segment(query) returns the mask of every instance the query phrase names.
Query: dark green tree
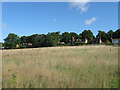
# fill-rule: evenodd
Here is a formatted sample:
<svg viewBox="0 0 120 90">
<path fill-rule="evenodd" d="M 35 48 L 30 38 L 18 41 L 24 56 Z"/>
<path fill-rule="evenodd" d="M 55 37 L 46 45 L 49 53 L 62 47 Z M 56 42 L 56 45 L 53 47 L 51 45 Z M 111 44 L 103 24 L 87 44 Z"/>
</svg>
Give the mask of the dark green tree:
<svg viewBox="0 0 120 90">
<path fill-rule="evenodd" d="M 57 44 L 60 40 L 59 32 L 54 32 L 52 33 L 48 33 L 45 39 L 45 45 L 48 46 L 57 46 Z"/>
<path fill-rule="evenodd" d="M 36 34 L 32 35 L 27 37 L 27 43 L 32 43 L 33 47 L 38 47 L 38 42 L 37 38 L 38 40 L 38 35 Z"/>
<path fill-rule="evenodd" d="M 78 37 L 79 39 L 83 39 L 82 34 L 81 32 Z"/>
<path fill-rule="evenodd" d="M 113 30 L 109 30 L 111 31 L 108 31 L 108 36 L 111 38 L 113 38 L 113 34 L 114 34 Z"/>
<path fill-rule="evenodd" d="M 113 30 L 109 30 L 111 31 L 108 31 L 107 35 L 108 34 L 109 41 L 112 42 L 112 39 L 114 34 Z"/>
<path fill-rule="evenodd" d="M 119 29 L 118 30 L 117 29 L 113 35 L 113 38 L 120 38 L 120 29 Z"/>
<path fill-rule="evenodd" d="M 106 42 L 104 41 L 109 40 L 109 37 L 107 33 L 103 31 L 98 31 L 98 35 L 96 36 L 97 38 L 97 40 L 101 38 L 102 42 Z"/>
<path fill-rule="evenodd" d="M 94 36 L 92 32 L 89 30 L 84 30 L 81 35 L 82 35 L 82 39 L 85 39 L 85 37 L 88 41 L 88 43 L 92 40 Z"/>
<path fill-rule="evenodd" d="M 21 43 L 27 43 L 27 36 L 23 36 L 19 39 L 21 39 Z"/>
<path fill-rule="evenodd" d="M 62 33 L 62 40 L 61 41 L 66 43 L 67 45 L 69 42 L 70 39 L 71 41 L 71 37 L 70 33 L 66 32 Z"/>
<path fill-rule="evenodd" d="M 11 33 L 10 33 L 7 38 L 4 39 L 5 43 L 4 44 L 5 48 L 16 48 L 16 44 L 20 45 L 21 41 L 18 35 Z"/>
<path fill-rule="evenodd" d="M 40 34 L 38 37 L 38 45 L 39 47 L 43 47 L 46 46 L 45 41 L 46 35 L 44 34 Z"/>
<path fill-rule="evenodd" d="M 74 37 L 74 39 L 78 39 L 79 38 L 77 33 L 73 32 L 70 32 L 71 37 Z"/>
</svg>

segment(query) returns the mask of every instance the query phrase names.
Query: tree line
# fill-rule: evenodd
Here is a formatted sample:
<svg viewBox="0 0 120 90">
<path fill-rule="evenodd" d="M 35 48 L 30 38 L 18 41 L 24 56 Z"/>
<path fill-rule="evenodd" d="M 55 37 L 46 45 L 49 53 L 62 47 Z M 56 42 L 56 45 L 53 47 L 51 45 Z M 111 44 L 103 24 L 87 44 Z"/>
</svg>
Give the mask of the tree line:
<svg viewBox="0 0 120 90">
<path fill-rule="evenodd" d="M 21 48 L 36 47 L 48 47 L 62 45 L 57 42 L 64 42 L 64 45 L 80 45 L 85 44 L 84 41 L 86 39 L 88 40 L 87 44 L 94 44 L 99 42 L 96 42 L 100 39 L 101 39 L 103 43 L 108 44 L 112 44 L 112 39 L 120 38 L 120 29 L 119 29 L 114 32 L 115 31 L 111 30 L 108 32 L 107 33 L 103 31 L 99 30 L 97 36 L 96 34 L 96 38 L 91 31 L 92 30 L 84 30 L 82 33 L 78 34 L 74 32 L 65 32 L 61 34 L 60 34 L 59 30 L 58 32 L 54 32 L 46 34 L 35 34 L 28 36 L 24 36 L 20 37 L 17 35 L 13 33 L 9 33 L 9 34 L 4 40 L 4 45 L 3 43 L 4 48 L 10 48 L 8 49 L 17 48 Z M 74 42 L 72 42 L 72 38 L 74 37 Z"/>
</svg>

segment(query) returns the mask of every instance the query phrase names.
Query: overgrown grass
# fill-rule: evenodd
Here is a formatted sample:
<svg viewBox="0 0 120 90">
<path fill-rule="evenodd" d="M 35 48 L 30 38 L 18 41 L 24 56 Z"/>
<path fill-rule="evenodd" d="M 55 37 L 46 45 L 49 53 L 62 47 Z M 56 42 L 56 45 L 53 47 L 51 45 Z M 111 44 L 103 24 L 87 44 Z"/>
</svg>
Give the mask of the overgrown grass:
<svg viewBox="0 0 120 90">
<path fill-rule="evenodd" d="M 118 48 L 109 46 L 105 47 L 101 47 L 97 46 L 93 47 L 85 47 L 77 46 L 75 47 L 63 47 L 39 48 L 29 49 L 9 50 L 3 50 L 3 57 L 2 55 L 3 63 L 3 88 L 117 88 L 118 86 Z"/>
</svg>

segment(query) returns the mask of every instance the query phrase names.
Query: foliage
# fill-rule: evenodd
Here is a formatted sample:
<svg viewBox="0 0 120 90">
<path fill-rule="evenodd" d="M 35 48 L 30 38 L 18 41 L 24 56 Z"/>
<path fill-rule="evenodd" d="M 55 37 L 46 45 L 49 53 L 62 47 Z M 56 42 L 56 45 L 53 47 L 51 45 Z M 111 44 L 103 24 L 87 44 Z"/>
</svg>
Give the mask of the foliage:
<svg viewBox="0 0 120 90">
<path fill-rule="evenodd" d="M 79 46 L 77 45 L 85 45 L 85 43 L 83 42 L 76 41 L 75 44 L 75 45 Z"/>
<path fill-rule="evenodd" d="M 74 39 L 78 39 L 79 37 L 77 33 L 73 32 L 71 32 L 70 35 L 71 38 L 74 37 Z"/>
<path fill-rule="evenodd" d="M 88 42 L 94 38 L 92 37 L 94 37 L 92 32 L 89 30 L 84 30 L 81 35 L 82 35 L 82 39 L 86 39 L 85 38 L 89 41 Z"/>
<path fill-rule="evenodd" d="M 5 43 L 4 44 L 5 48 L 16 48 L 16 44 L 20 45 L 21 41 L 18 35 L 11 33 L 10 33 L 7 38 L 4 39 Z"/>
<path fill-rule="evenodd" d="M 21 39 L 21 43 L 26 43 L 27 41 L 27 36 L 23 36 L 19 39 Z"/>
<path fill-rule="evenodd" d="M 1 49 L 2 45 L 0 42 L 0 47 Z"/>
<path fill-rule="evenodd" d="M 111 44 L 109 40 L 106 40 L 105 43 L 106 45 L 110 45 Z"/>
<path fill-rule="evenodd" d="M 66 32 L 62 33 L 62 40 L 61 41 L 66 43 L 67 45 L 69 42 L 70 39 L 71 41 L 71 37 L 70 33 Z"/>
<path fill-rule="evenodd" d="M 119 29 L 115 31 L 113 35 L 113 38 L 120 38 L 120 29 Z"/>
<path fill-rule="evenodd" d="M 114 34 L 113 30 L 111 30 L 108 32 L 108 36 L 112 38 L 113 38 L 113 34 Z"/>
<path fill-rule="evenodd" d="M 98 31 L 97 39 L 100 39 L 101 37 L 102 42 L 106 42 L 104 41 L 109 40 L 109 37 L 107 33 L 103 31 Z"/>
<path fill-rule="evenodd" d="M 78 38 L 81 39 L 82 39 L 82 34 L 83 33 L 79 34 Z"/>
<path fill-rule="evenodd" d="M 46 35 L 42 34 L 41 33 L 38 37 L 38 46 L 41 47 L 46 46 L 45 43 L 45 41 Z"/>
<path fill-rule="evenodd" d="M 38 43 L 37 39 L 38 35 L 37 34 L 33 34 L 35 35 L 28 36 L 27 41 L 27 43 L 32 43 L 33 47 L 38 47 Z"/>
<path fill-rule="evenodd" d="M 26 46 L 21 45 L 20 48 L 26 48 Z"/>
<path fill-rule="evenodd" d="M 120 47 L 120 40 L 118 44 Z"/>
<path fill-rule="evenodd" d="M 99 44 L 100 37 L 103 43 L 111 45 L 112 43 L 112 38 L 120 38 L 120 29 L 118 29 L 118 31 L 117 29 L 114 33 L 113 30 L 108 31 L 107 33 L 103 31 L 98 31 L 98 35 L 97 33 L 96 38 L 91 31 L 92 30 L 85 30 L 81 33 L 78 35 L 77 33 L 73 32 L 65 32 L 61 34 L 60 34 L 59 30 L 58 32 L 54 32 L 46 34 L 35 34 L 28 36 L 22 36 L 20 39 L 18 35 L 11 33 L 9 34 L 7 38 L 4 39 L 4 41 L 5 41 L 3 45 L 4 45 L 5 48 L 17 48 L 16 46 L 17 45 L 21 46 L 19 47 L 18 48 L 34 47 L 43 47 L 58 46 L 58 42 L 64 42 L 66 46 L 67 45 L 68 46 L 69 44 L 69 46 L 73 45 L 71 46 L 76 45 L 84 45 L 84 40 L 86 39 L 88 40 L 88 44 L 98 43 Z M 75 41 L 73 43 L 72 41 L 72 37 L 74 37 Z M 32 46 L 27 45 L 23 45 L 23 44 L 27 44 L 30 43 L 31 45 Z M 78 40 L 82 39 L 81 40 L 81 41 Z"/>
<path fill-rule="evenodd" d="M 54 32 L 52 33 L 48 33 L 45 39 L 45 46 L 56 46 L 59 41 L 60 41 L 59 37 L 59 33 L 57 31 L 56 33 Z"/>
</svg>

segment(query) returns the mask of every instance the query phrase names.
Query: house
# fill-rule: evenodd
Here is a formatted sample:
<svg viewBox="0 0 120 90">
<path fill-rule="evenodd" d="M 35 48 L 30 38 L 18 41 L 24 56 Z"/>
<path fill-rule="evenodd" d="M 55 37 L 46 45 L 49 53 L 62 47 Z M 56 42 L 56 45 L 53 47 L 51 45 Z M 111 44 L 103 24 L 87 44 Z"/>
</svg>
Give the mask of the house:
<svg viewBox="0 0 120 90">
<path fill-rule="evenodd" d="M 101 38 L 96 38 L 90 41 L 92 42 L 89 43 L 94 44 L 104 44 Z"/>
<path fill-rule="evenodd" d="M 61 45 L 65 44 L 65 42 L 58 42 L 57 44 Z"/>
<path fill-rule="evenodd" d="M 103 44 L 102 39 L 101 41 L 101 37 L 99 40 L 99 44 Z"/>
<path fill-rule="evenodd" d="M 0 50 L 4 49 L 4 47 L 0 47 Z"/>
<path fill-rule="evenodd" d="M 32 43 L 27 43 L 28 46 L 32 46 Z"/>
<path fill-rule="evenodd" d="M 75 41 L 74 37 L 72 35 L 72 43 L 76 42 Z"/>
<path fill-rule="evenodd" d="M 120 39 L 112 39 L 112 43 L 116 44 L 120 42 Z"/>
<path fill-rule="evenodd" d="M 22 43 L 21 46 L 30 47 L 32 47 L 32 43 Z"/>
<path fill-rule="evenodd" d="M 76 41 L 83 41 L 80 39 L 76 39 Z"/>
<path fill-rule="evenodd" d="M 17 49 L 19 46 L 19 44 L 17 44 L 16 47 Z"/>
<path fill-rule="evenodd" d="M 85 37 L 85 44 L 89 43 L 88 42 L 88 41 Z"/>
<path fill-rule="evenodd" d="M 23 43 L 20 45 L 27 46 L 27 43 Z"/>
</svg>

